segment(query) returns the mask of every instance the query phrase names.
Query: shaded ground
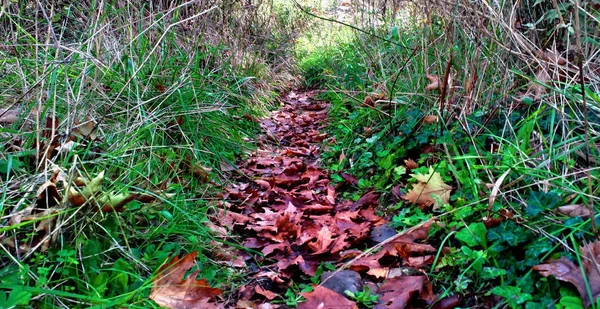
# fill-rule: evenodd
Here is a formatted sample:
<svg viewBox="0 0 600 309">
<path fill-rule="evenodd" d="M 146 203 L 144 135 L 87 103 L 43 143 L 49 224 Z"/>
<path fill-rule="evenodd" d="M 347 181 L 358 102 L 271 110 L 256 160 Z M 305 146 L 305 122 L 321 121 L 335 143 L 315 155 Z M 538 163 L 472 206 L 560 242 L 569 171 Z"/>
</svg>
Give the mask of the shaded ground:
<svg viewBox="0 0 600 309">
<path fill-rule="evenodd" d="M 370 190 L 356 201 L 341 199 L 339 192 L 357 184 L 357 178 L 343 173 L 344 182 L 334 186 L 330 181 L 328 172 L 319 166 L 320 145 L 328 136 L 323 132 L 327 122 L 328 104 L 313 99 L 314 91 L 291 93 L 282 98 L 283 106 L 260 123 L 266 133 L 257 138 L 258 150 L 242 163 L 232 185 L 225 189 L 210 227 L 229 241 L 238 243 L 257 252 L 256 254 L 224 247 L 216 257 L 238 267 L 248 266 L 247 283 L 229 296 L 224 305 L 229 308 L 254 308 L 261 304 L 261 308 L 285 308 L 296 304 L 295 292 L 299 292 L 298 283 L 321 283 L 311 292 L 301 293 L 305 300 L 297 304 L 299 308 L 353 308 L 361 304 L 344 297 L 344 289 L 359 293 L 366 287 L 380 299 L 376 308 L 403 308 L 408 305 L 417 307 L 428 306 L 436 299 L 425 273 L 434 259 L 437 249 L 420 241 L 426 238 L 431 221 L 399 234 L 387 226 L 388 222 L 377 214 L 379 194 Z M 337 271 L 322 274 L 325 262 L 333 265 Z M 287 299 L 287 304 L 277 303 Z"/>
</svg>

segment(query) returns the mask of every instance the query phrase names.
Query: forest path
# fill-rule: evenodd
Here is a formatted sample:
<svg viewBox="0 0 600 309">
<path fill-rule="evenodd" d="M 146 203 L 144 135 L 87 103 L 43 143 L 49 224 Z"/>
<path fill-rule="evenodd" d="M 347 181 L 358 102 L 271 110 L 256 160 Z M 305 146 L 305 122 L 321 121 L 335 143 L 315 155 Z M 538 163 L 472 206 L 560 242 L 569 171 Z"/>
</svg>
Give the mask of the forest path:
<svg viewBox="0 0 600 309">
<path fill-rule="evenodd" d="M 230 247 L 219 248 L 215 257 L 227 261 L 233 267 L 245 267 L 247 282 L 228 296 L 225 308 L 284 308 L 296 306 L 300 308 L 357 308 L 358 303 L 344 295 L 345 289 L 357 294 L 368 287 L 371 295 L 378 295 L 379 303 L 375 308 L 404 308 L 398 304 L 429 305 L 435 298 L 431 291 L 431 287 L 422 269 L 432 263 L 437 250 L 430 245 L 420 243 L 426 236 L 431 222 L 402 235 L 397 235 L 395 230 L 388 226 L 388 221 L 376 214 L 380 194 L 370 190 L 356 201 L 340 199 L 339 192 L 351 186 L 356 186 L 358 181 L 354 176 L 340 173 L 345 181 L 334 186 L 330 181 L 328 171 L 319 165 L 321 145 L 328 138 L 324 130 L 327 124 L 329 104 L 315 99 L 315 91 L 298 92 L 291 92 L 281 98 L 283 106 L 259 121 L 265 133 L 256 139 L 258 149 L 239 165 L 239 172 L 233 176 L 232 183 L 223 192 L 210 226 L 225 239 L 260 253 L 254 254 L 247 250 L 235 250 Z M 368 255 L 362 254 L 364 250 L 396 235 L 393 241 L 382 244 L 380 250 Z M 324 264 L 332 265 L 339 271 L 342 265 L 350 264 L 347 270 L 324 273 Z M 300 285 L 313 282 L 313 291 L 301 293 Z"/>
</svg>

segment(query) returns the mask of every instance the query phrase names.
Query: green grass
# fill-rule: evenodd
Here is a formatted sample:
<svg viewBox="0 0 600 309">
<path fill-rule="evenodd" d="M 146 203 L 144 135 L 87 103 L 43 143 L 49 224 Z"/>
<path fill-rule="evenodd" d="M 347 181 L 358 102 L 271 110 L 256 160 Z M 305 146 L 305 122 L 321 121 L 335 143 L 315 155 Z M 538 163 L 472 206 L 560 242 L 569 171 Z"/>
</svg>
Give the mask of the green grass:
<svg viewBox="0 0 600 309">
<path fill-rule="evenodd" d="M 450 254 L 437 255 L 435 264 L 429 271 L 436 292 L 443 296 L 462 294 L 468 306 L 478 305 L 488 295 L 500 295 L 508 307 L 544 308 L 553 305 L 564 309 L 578 294 L 572 287 L 553 278 L 544 278 L 530 268 L 548 259 L 564 256 L 576 262 L 582 258 L 578 247 L 594 239 L 594 227 L 589 218 L 578 216 L 571 217 L 556 211 L 557 207 L 570 204 L 592 205 L 597 209 L 596 190 L 598 171 L 594 163 L 587 164 L 585 160 L 586 144 L 590 146 L 590 159 L 597 160 L 596 129 L 590 129 L 586 138 L 580 86 L 574 81 L 544 85 L 548 91 L 534 101 L 518 102 L 514 99 L 532 83 L 543 84 L 535 80 L 535 68 L 530 65 L 541 61 L 529 54 L 526 62 L 513 56 L 501 47 L 511 43 L 505 28 L 497 26 L 492 38 L 460 23 L 470 21 L 459 15 L 461 11 L 446 10 L 425 25 L 387 21 L 382 27 L 371 29 L 372 35 L 357 32 L 350 36 L 344 31 L 339 38 L 333 33 L 327 33 L 329 46 L 316 39 L 323 47 L 315 51 L 300 53 L 299 64 L 308 86 L 329 88 L 322 96 L 332 103 L 330 132 L 335 142 L 328 145 L 323 156 L 330 171 L 351 173 L 360 180 L 357 188 L 345 194 L 356 199 L 362 192 L 374 188 L 383 194 L 381 211 L 391 217 L 392 224 L 399 229 L 415 225 L 434 216 L 439 216 L 443 226 L 431 231 L 430 241 L 450 247 Z M 389 191 L 398 184 L 406 191 L 414 180 L 403 169 L 405 159 L 414 159 L 420 167 L 416 172 L 427 173 L 427 166 L 433 166 L 446 182 L 454 187 L 450 203 L 435 211 L 420 209 L 405 201 L 392 204 Z M 441 106 L 439 91 L 425 91 L 427 74 L 439 75 L 442 81 L 448 68 L 457 88 L 448 91 Z M 597 92 L 591 91 L 598 79 L 594 74 L 586 87 L 589 126 L 597 127 Z M 514 217 L 492 227 L 486 227 L 481 220 L 486 217 L 498 218 L 507 213 Z M 374 107 L 363 104 L 366 95 L 381 94 L 384 99 Z M 440 123 L 423 123 L 426 115 L 437 115 Z M 474 74 L 476 78 L 470 91 L 465 88 Z M 500 190 L 494 194 L 491 187 L 497 183 Z M 556 41 L 574 39 L 567 34 Z M 332 173 L 333 180 L 342 181 L 341 177 Z M 585 47 L 597 51 L 593 43 Z M 490 24 L 500 25 L 494 18 Z"/>
<path fill-rule="evenodd" d="M 239 272 L 214 262 L 210 241 L 223 242 L 206 228 L 211 199 L 224 180 L 222 169 L 250 151 L 259 126 L 248 119 L 265 114 L 280 93 L 294 81 L 295 59 L 305 87 L 327 89 L 321 96 L 332 103 L 329 132 L 337 142 L 327 145 L 323 158 L 336 181 L 342 181 L 337 172 L 349 172 L 360 179 L 357 189 L 343 193 L 353 199 L 372 187 L 382 193 L 382 210 L 396 228 L 405 230 L 435 216 L 444 224 L 431 230 L 429 242 L 450 248 L 448 254 L 438 253 L 429 274 L 438 295 L 465 295 L 465 306 L 474 306 L 492 294 L 504 297 L 500 306 L 535 308 L 574 308 L 583 306 L 576 290 L 552 277 L 544 278 L 530 268 L 550 258 L 565 256 L 579 265 L 584 258 L 578 248 L 595 237 L 591 219 L 581 216 L 570 217 L 555 210 L 566 204 L 597 205 L 598 80 L 595 59 L 587 57 L 584 96 L 579 81 L 571 77 L 547 85 L 536 79 L 537 69 L 545 63 L 515 40 L 515 31 L 526 36 L 538 49 L 577 45 L 578 37 L 589 56 L 599 48 L 596 26 L 598 11 L 587 5 L 576 26 L 572 4 L 526 3 L 520 8 L 534 18 L 517 31 L 493 14 L 484 25 L 469 18 L 468 6 L 434 7 L 428 21 L 418 4 L 399 11 L 394 20 L 375 12 L 358 12 L 354 26 L 365 30 L 359 33 L 343 25 L 308 18 L 288 2 L 255 2 L 256 12 L 233 1 L 214 8 L 180 0 L 170 7 L 94 2 L 44 8 L 45 12 L 25 2 L 11 4 L 0 15 L 0 28 L 4 45 L 0 46 L 0 108 L 19 109 L 21 117 L 14 123 L 0 125 L 0 235 L 0 303 L 24 307 L 157 307 L 148 297 L 155 270 L 170 256 L 198 250 L 198 267 L 211 284 L 232 290 L 243 281 Z M 405 202 L 391 202 L 390 189 L 399 184 L 404 191 L 416 182 L 409 173 L 426 173 L 431 165 L 454 190 L 449 203 L 436 210 L 422 210 Z M 44 183 L 59 174 L 64 180 L 56 181 L 60 198 L 81 178 L 91 180 L 104 171 L 105 179 L 85 205 L 75 208 L 65 199 L 53 201 L 52 189 L 36 192 Z M 94 200 L 133 192 L 157 197 L 153 202 L 130 201 L 123 212 L 98 212 Z M 440 101 L 440 91 L 425 91 L 428 74 L 444 77 L 447 71 L 457 86 Z M 534 84 L 546 89 L 540 97 L 518 101 L 513 99 Z M 326 15 L 332 3 L 310 3 L 309 12 Z M 296 305 L 301 287 L 292 286 L 283 302 Z M 499 218 L 512 215 L 492 228 L 482 224 L 482 217 Z M 416 161 L 420 167 L 408 173 L 404 168 L 406 158 Z M 77 136 L 89 129 L 90 122 L 98 139 Z M 375 108 L 362 104 L 367 96 L 376 98 Z M 510 2 L 501 2 L 494 10 L 508 10 Z M 371 304 L 371 293 L 365 292 L 360 301 Z M 425 116 L 438 117 L 438 123 L 424 123 Z M 45 154 L 49 144 L 63 147 L 52 151 Z M 561 18 L 569 25 L 554 27 Z M 28 220 L 16 220 L 21 215 L 30 215 Z"/>
<path fill-rule="evenodd" d="M 225 28 L 237 34 L 228 41 L 223 32 L 214 31 L 217 9 L 180 2 L 168 8 L 152 7 L 143 4 L 122 6 L 98 2 L 46 9 L 53 31 L 48 31 L 48 22 L 31 7 L 8 7 L 10 14 L 0 15 L 8 48 L 0 50 L 0 88 L 0 108 L 20 108 L 22 117 L 14 123 L 0 127 L 0 147 L 11 150 L 0 154 L 0 213 L 3 221 L 0 254 L 0 301 L 8 306 L 61 307 L 114 307 L 126 305 L 141 308 L 158 307 L 148 299 L 154 272 L 170 256 L 198 250 L 198 267 L 211 284 L 232 290 L 242 279 L 238 271 L 216 263 L 211 254 L 212 241 L 220 242 L 205 225 L 212 195 L 220 189 L 224 180 L 221 167 L 233 164 L 253 148 L 252 142 L 260 130 L 252 118 L 262 115 L 270 108 L 278 93 L 291 85 L 285 56 L 291 46 L 277 44 L 252 46 L 253 36 L 243 36 L 245 29 Z M 123 212 L 99 212 L 94 207 L 94 198 L 81 207 L 73 207 L 64 200 L 53 203 L 52 213 L 19 223 L 9 221 L 17 212 L 36 203 L 37 189 L 59 169 L 68 180 L 56 186 L 62 197 L 76 176 L 91 179 L 104 170 L 105 178 L 97 194 L 139 193 L 156 196 L 156 201 L 146 204 L 136 200 L 127 203 Z M 255 17 L 264 28 L 254 28 L 254 35 L 273 35 L 273 42 L 291 40 L 296 29 L 287 4 L 278 2 L 276 7 L 260 6 L 261 13 Z M 99 139 L 75 138 L 72 148 L 43 157 L 41 150 L 51 141 L 63 147 L 74 131 L 81 130 L 90 120 Z M 238 4 L 220 7 L 222 14 L 242 12 Z M 52 222 L 49 231 L 35 232 L 36 225 Z M 36 247 L 40 239 L 50 240 L 49 248 Z M 263 23 L 272 13 L 280 19 Z M 46 125 L 46 119 L 56 119 L 54 127 Z M 49 202 L 42 200 L 37 203 L 45 208 Z"/>
</svg>

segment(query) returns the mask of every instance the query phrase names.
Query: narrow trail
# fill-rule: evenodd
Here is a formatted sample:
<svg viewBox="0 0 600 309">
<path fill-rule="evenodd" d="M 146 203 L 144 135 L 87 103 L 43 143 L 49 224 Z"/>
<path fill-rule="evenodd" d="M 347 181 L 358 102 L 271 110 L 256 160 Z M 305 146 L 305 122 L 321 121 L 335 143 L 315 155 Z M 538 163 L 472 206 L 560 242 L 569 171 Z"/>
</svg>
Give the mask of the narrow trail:
<svg viewBox="0 0 600 309">
<path fill-rule="evenodd" d="M 320 166 L 320 145 L 328 138 L 324 131 L 327 122 L 328 104 L 314 99 L 315 91 L 298 93 L 292 92 L 282 98 L 283 106 L 260 122 L 264 132 L 256 141 L 258 150 L 242 163 L 230 186 L 225 189 L 217 206 L 218 211 L 212 218 L 211 228 L 228 240 L 261 253 L 253 254 L 246 251 L 223 248 L 222 255 L 231 257 L 230 265 L 248 269 L 246 284 L 230 295 L 223 305 L 227 308 L 289 308 L 287 304 L 277 304 L 292 284 L 309 283 L 320 275 L 320 281 L 327 280 L 311 292 L 301 293 L 305 300 L 297 304 L 298 308 L 358 308 L 358 304 L 344 296 L 344 291 L 358 292 L 367 287 L 379 296 L 379 304 L 374 308 L 403 308 L 408 304 L 416 308 L 430 305 L 435 299 L 429 282 L 422 269 L 433 262 L 436 248 L 419 242 L 426 237 L 430 224 L 383 244 L 377 253 L 360 257 L 363 251 L 396 234 L 395 230 L 387 226 L 388 221 L 376 214 L 380 194 L 370 190 L 356 201 L 340 199 L 339 192 L 358 183 L 352 175 L 342 175 L 346 181 L 334 186 L 330 181 L 328 172 Z M 337 268 L 351 260 L 350 269 L 322 274 L 319 265 L 329 263 Z"/>
</svg>

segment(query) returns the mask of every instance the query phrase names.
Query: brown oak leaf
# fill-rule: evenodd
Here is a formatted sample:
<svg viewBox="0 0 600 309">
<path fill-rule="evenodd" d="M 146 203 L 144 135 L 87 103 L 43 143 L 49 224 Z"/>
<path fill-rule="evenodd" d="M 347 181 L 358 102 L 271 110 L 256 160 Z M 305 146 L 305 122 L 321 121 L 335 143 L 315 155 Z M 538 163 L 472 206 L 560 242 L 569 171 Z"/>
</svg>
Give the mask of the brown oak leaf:
<svg viewBox="0 0 600 309">
<path fill-rule="evenodd" d="M 298 309 L 358 309 L 358 308 L 355 302 L 349 300 L 343 296 L 327 288 L 320 286 L 315 286 L 314 291 L 310 292 L 301 293 L 302 296 L 306 298 L 306 302 L 303 302 L 298 305 Z"/>
<path fill-rule="evenodd" d="M 418 182 L 411 188 L 403 198 L 417 205 L 422 209 L 426 208 L 433 205 L 435 210 L 444 204 L 449 202 L 450 194 L 452 187 L 444 183 L 439 173 L 434 171 L 431 166 L 428 174 L 411 174 Z"/>
<path fill-rule="evenodd" d="M 194 265 L 197 252 L 193 252 L 180 259 L 176 257 L 161 266 L 158 271 L 157 275 L 153 281 L 152 288 L 149 298 L 153 300 L 158 304 L 165 307 L 174 309 L 193 308 L 206 308 L 207 300 L 212 298 L 222 293 L 220 289 L 210 287 L 205 279 L 196 280 L 196 276 L 199 271 L 197 270 L 193 272 L 184 280 L 183 278 L 186 272 Z"/>
</svg>

